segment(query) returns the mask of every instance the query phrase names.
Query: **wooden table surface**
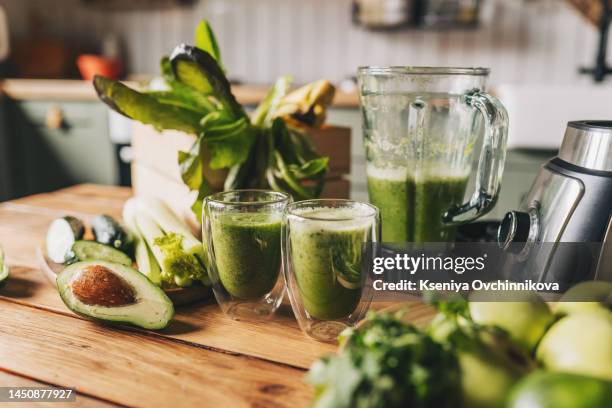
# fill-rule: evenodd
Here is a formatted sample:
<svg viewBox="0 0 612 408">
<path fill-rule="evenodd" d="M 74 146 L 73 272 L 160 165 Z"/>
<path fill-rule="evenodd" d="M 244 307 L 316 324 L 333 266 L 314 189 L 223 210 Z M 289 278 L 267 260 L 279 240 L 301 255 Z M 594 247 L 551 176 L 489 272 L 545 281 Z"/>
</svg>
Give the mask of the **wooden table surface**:
<svg viewBox="0 0 612 408">
<path fill-rule="evenodd" d="M 66 406 L 106 406 L 110 405 L 153 406 L 288 407 L 306 406 L 312 397 L 312 389 L 302 380 L 308 368 L 317 357 L 335 351 L 336 346 L 313 341 L 301 332 L 289 308 L 285 305 L 274 320 L 263 323 L 238 322 L 224 316 L 213 299 L 191 306 L 178 308 L 175 318 L 168 328 L 157 332 L 96 324 L 75 315 L 65 307 L 55 289 L 45 279 L 36 261 L 36 249 L 43 242 L 47 227 L 52 220 L 67 214 L 78 216 L 87 222 L 95 215 L 103 213 L 119 218 L 124 201 L 131 195 L 130 189 L 89 185 L 80 185 L 50 193 L 40 194 L 0 204 L 0 243 L 4 248 L 12 275 L 0 291 L 0 386 L 56 386 L 76 388 L 77 404 L 66 402 Z M 429 319 L 429 311 L 424 308 L 416 318 Z"/>
</svg>

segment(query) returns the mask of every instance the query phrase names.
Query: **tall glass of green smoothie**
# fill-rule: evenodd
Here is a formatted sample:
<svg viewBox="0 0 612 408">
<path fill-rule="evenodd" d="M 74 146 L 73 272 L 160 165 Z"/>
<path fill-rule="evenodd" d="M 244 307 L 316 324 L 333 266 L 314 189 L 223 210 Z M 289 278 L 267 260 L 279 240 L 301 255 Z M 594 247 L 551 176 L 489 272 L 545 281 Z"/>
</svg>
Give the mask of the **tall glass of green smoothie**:
<svg viewBox="0 0 612 408">
<path fill-rule="evenodd" d="M 284 193 L 264 190 L 237 190 L 214 194 L 204 199 L 203 214 L 203 238 L 209 257 L 208 267 L 213 285 L 213 292 L 222 310 L 232 318 L 246 320 L 261 320 L 269 318 L 278 308 L 282 300 L 285 288 L 281 273 L 281 226 L 284 209 L 290 201 L 290 196 Z"/>
<path fill-rule="evenodd" d="M 379 213 L 377 208 L 368 204 L 347 200 L 320 199 L 297 202 L 287 206 L 283 223 L 283 248 L 284 270 L 289 296 L 294 313 L 302 330 L 310 336 L 321 341 L 335 341 L 339 333 L 345 328 L 354 324 L 361 319 L 369 306 L 371 297 L 365 289 L 367 271 L 363 270 L 362 259 L 372 247 L 363 244 L 379 242 Z"/>
<path fill-rule="evenodd" d="M 490 70 L 484 68 L 393 67 L 359 67 L 358 74 L 363 124 L 368 189 L 370 201 L 381 210 L 382 239 L 385 243 L 426 242 L 453 242 L 455 237 L 456 226 L 476 219 L 492 209 L 498 194 L 504 165 L 508 120 L 505 108 L 496 98 L 484 92 L 485 82 Z"/>
</svg>

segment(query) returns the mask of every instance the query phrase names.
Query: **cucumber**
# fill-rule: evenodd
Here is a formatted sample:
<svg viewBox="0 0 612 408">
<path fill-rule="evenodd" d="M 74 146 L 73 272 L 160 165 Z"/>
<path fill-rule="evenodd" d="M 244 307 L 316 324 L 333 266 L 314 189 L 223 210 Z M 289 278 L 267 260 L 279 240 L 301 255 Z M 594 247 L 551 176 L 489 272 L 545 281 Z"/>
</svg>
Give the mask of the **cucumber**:
<svg viewBox="0 0 612 408">
<path fill-rule="evenodd" d="M 46 241 L 47 256 L 55 263 L 68 263 L 72 261 L 74 257 L 72 247 L 75 241 L 82 239 L 85 231 L 84 225 L 82 221 L 72 216 L 66 216 L 55 220 L 51 223 L 47 232 Z"/>
<path fill-rule="evenodd" d="M 77 241 L 73 244 L 72 249 L 77 259 L 81 261 L 86 261 L 93 260 L 111 262 L 127 266 L 132 266 L 132 259 L 127 255 L 119 250 L 109 246 L 93 241 L 82 241 Z"/>
<path fill-rule="evenodd" d="M 97 242 L 106 245 L 111 246 L 125 253 L 130 253 L 132 246 L 133 239 L 123 227 L 113 218 L 107 215 L 99 215 L 94 218 L 91 223 L 94 236 Z"/>
</svg>

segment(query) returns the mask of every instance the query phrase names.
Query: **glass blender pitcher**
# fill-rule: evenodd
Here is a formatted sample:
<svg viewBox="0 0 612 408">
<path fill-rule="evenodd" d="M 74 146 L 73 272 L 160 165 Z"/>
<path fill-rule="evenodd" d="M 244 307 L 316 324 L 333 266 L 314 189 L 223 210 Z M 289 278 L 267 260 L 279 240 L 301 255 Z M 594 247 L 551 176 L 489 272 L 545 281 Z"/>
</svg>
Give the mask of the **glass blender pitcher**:
<svg viewBox="0 0 612 408">
<path fill-rule="evenodd" d="M 382 242 L 453 242 L 457 225 L 471 221 L 487 213 L 496 203 L 504 164 L 508 121 L 506 110 L 497 99 L 484 92 L 485 82 L 490 70 L 483 68 L 383 67 L 360 67 L 358 71 L 367 166 L 369 200 L 381 210 Z M 467 189 L 476 153 L 479 158 L 474 180 L 475 190 L 468 195 Z"/>
</svg>

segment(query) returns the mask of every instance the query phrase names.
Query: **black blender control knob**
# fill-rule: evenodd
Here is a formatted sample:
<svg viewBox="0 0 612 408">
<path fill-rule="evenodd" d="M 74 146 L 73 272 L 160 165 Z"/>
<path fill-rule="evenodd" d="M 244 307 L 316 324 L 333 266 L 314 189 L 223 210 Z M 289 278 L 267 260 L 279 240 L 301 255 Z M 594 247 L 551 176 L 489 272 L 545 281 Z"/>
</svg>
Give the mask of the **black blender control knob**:
<svg viewBox="0 0 612 408">
<path fill-rule="evenodd" d="M 530 215 L 525 212 L 515 211 L 511 211 L 506 214 L 501 223 L 498 230 L 498 242 L 501 248 L 517 254 L 522 251 L 528 239 L 531 225 Z"/>
</svg>

